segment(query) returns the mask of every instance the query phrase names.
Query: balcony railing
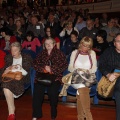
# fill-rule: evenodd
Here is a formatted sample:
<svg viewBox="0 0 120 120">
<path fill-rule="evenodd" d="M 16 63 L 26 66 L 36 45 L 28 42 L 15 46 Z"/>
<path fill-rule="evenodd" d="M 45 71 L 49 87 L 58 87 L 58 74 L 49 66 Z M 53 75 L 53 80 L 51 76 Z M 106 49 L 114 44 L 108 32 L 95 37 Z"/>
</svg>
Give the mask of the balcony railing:
<svg viewBox="0 0 120 120">
<path fill-rule="evenodd" d="M 83 4 L 75 5 L 70 5 L 62 6 L 64 9 L 68 8 L 69 7 L 74 10 L 76 10 L 83 9 L 81 10 L 89 9 L 89 13 L 96 13 L 111 12 L 120 12 L 120 0 L 102 0 L 102 1 L 86 4 L 87 3 Z M 56 6 L 56 8 L 60 8 L 61 6 Z"/>
</svg>

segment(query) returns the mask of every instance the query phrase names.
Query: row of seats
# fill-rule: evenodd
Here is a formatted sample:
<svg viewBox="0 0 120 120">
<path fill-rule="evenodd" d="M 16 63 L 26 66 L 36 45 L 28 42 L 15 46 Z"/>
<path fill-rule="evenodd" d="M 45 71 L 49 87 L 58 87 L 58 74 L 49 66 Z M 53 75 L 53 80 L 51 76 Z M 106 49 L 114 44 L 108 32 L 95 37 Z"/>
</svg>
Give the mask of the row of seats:
<svg viewBox="0 0 120 120">
<path fill-rule="evenodd" d="M 97 90 L 97 84 L 96 84 L 92 86 L 90 92 L 90 97 L 93 97 L 93 102 L 94 104 L 98 104 L 99 100 L 99 96 L 98 96 L 97 92 L 96 88 Z M 25 89 L 28 89 L 31 85 L 31 92 L 33 96 L 34 85 L 34 81 L 36 72 L 32 67 L 31 69 L 30 77 L 31 79 L 31 83 L 25 85 Z M 69 89 L 68 87 L 67 92 L 69 95 L 76 96 L 76 91 L 78 91 L 71 86 L 69 86 Z M 33 59 L 36 58 L 37 53 L 33 52 L 34 51 L 23 49 L 25 50 L 22 50 L 23 53 L 30 54 Z M 96 72 L 96 76 L 98 83 L 100 79 L 101 79 L 102 75 L 100 71 L 98 69 Z M 66 102 L 67 100 L 67 96 L 63 96 L 62 98 L 62 102 Z M 66 69 L 63 74 L 63 76 L 69 73 L 68 69 L 67 71 Z M 69 64 L 70 59 L 70 55 L 66 57 L 68 58 L 67 59 L 67 60 Z M 42 52 L 42 47 L 38 48 L 37 51 L 39 51 L 38 54 L 41 50 Z M 61 85 L 59 92 L 61 91 L 62 87 Z M 47 89 L 46 92 L 47 94 Z M 113 98 L 114 100 L 114 97 Z"/>
<path fill-rule="evenodd" d="M 31 82 L 32 83 L 25 85 L 25 89 L 29 89 L 27 88 L 31 86 L 31 92 L 33 96 L 34 85 L 34 81 L 36 72 L 32 67 L 30 71 L 30 76 Z M 91 89 L 90 93 L 90 97 L 93 97 L 93 102 L 94 104 L 98 104 L 98 100 L 96 88 L 97 88 L 97 84 L 96 84 L 92 86 Z M 67 92 L 69 95 L 76 96 L 76 92 L 77 90 L 70 86 L 69 87 L 67 90 Z M 33 59 L 36 58 L 36 53 L 30 50 L 24 50 L 26 49 L 22 50 L 23 53 L 30 54 Z M 101 74 L 99 70 L 97 70 L 96 75 L 96 76 L 98 83 L 102 75 Z M 62 102 L 66 102 L 67 100 L 67 96 L 63 96 L 62 98 Z M 65 70 L 63 74 L 63 76 L 69 73 L 68 70 Z M 67 59 L 67 60 L 69 64 L 70 58 L 70 54 Z M 39 48 L 39 51 L 43 50 L 41 49 L 43 48 Z M 61 86 L 59 92 L 62 88 L 62 86 Z M 47 93 L 47 90 L 46 91 Z"/>
<path fill-rule="evenodd" d="M 31 83 L 27 85 L 25 85 L 25 89 L 29 89 L 27 88 L 31 86 L 31 92 L 33 96 L 34 85 L 34 81 L 36 72 L 33 67 L 32 69 L 31 67 L 30 77 Z M 91 89 L 90 93 L 90 97 L 93 97 L 93 102 L 94 104 L 98 104 L 99 98 L 98 100 L 97 94 L 96 87 L 97 89 L 97 84 L 96 84 L 92 86 Z M 76 96 L 76 92 L 77 90 L 70 86 L 69 87 L 67 90 L 67 92 L 69 95 Z M 98 82 L 100 80 L 101 76 L 101 74 L 99 70 L 97 70 L 96 75 Z M 66 102 L 67 100 L 67 96 L 63 96 L 62 98 L 62 102 Z M 62 88 L 62 84 L 59 91 L 60 92 Z M 64 76 L 66 72 L 67 73 L 65 70 L 64 74 Z M 47 89 L 46 92 L 47 94 Z"/>
</svg>

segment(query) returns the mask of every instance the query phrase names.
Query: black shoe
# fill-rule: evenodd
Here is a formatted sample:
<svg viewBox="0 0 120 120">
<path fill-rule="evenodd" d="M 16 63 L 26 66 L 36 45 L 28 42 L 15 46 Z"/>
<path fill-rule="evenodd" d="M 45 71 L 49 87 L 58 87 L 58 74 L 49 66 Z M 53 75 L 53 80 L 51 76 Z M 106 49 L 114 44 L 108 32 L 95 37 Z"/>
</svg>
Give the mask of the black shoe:
<svg viewBox="0 0 120 120">
<path fill-rule="evenodd" d="M 52 117 L 52 120 L 55 120 L 55 117 Z"/>
</svg>

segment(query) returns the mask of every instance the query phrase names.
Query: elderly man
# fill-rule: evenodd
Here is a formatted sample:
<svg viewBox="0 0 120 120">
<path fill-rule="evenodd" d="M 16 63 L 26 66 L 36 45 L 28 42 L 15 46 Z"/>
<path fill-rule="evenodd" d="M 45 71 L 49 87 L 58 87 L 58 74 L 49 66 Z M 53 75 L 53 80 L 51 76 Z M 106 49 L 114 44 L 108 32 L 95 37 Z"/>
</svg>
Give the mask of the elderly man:
<svg viewBox="0 0 120 120">
<path fill-rule="evenodd" d="M 102 29 L 106 31 L 107 33 L 107 40 L 108 42 L 112 42 L 117 33 L 119 33 L 120 32 L 119 29 L 118 29 L 114 26 L 115 22 L 114 18 L 110 18 L 108 21 L 108 22 L 107 26 L 103 27 Z"/>
<path fill-rule="evenodd" d="M 44 37 L 45 34 L 43 25 L 41 24 L 43 23 L 39 23 L 38 20 L 37 16 L 32 16 L 31 19 L 31 23 L 32 24 L 28 25 L 27 31 L 32 31 L 33 32 L 35 36 L 39 38 Z"/>
<path fill-rule="evenodd" d="M 57 19 L 53 13 L 49 13 L 48 20 L 46 26 L 47 27 L 52 27 L 50 28 L 54 29 L 56 35 L 58 36 L 61 30 L 60 24 L 58 19 Z"/>
<path fill-rule="evenodd" d="M 86 21 L 86 27 L 84 27 L 84 28 L 80 30 L 79 37 L 80 41 L 83 37 L 87 36 L 90 37 L 94 40 L 96 39 L 96 34 L 98 30 L 95 28 L 94 27 L 94 20 L 92 19 L 90 19 Z"/>
</svg>

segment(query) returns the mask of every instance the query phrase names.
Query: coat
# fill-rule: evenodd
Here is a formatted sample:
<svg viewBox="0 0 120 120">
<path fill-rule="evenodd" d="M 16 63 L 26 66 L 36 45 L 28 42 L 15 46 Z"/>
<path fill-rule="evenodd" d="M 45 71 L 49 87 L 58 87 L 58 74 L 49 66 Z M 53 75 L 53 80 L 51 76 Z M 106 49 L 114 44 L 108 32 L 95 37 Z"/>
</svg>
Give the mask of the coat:
<svg viewBox="0 0 120 120">
<path fill-rule="evenodd" d="M 27 75 L 23 77 L 20 81 L 14 80 L 13 80 L 9 82 L 1 82 L 1 86 L 2 88 L 6 88 L 10 90 L 14 95 L 19 95 L 23 93 L 25 89 L 24 90 L 24 85 L 30 83 L 30 69 L 32 65 L 32 58 L 28 55 L 24 54 L 20 54 L 22 55 L 22 68 L 26 70 L 28 73 Z M 1 77 L 4 71 L 7 67 L 11 66 L 13 62 L 13 58 L 11 54 L 10 54 L 6 56 L 5 59 L 5 66 L 1 71 L 1 76 L 0 74 L 1 79 L 0 80 L 2 80 L 2 77 Z"/>
<path fill-rule="evenodd" d="M 48 55 L 48 53 L 46 49 L 41 52 L 34 61 L 33 64 L 35 70 L 37 70 L 35 71 L 39 73 L 40 72 L 44 72 L 44 68 L 47 64 L 48 65 L 50 66 L 49 64 L 49 60 L 51 61 L 51 69 L 52 73 L 56 75 L 57 76 L 55 80 L 57 80 L 61 81 L 62 75 L 64 71 L 68 66 L 67 61 L 65 56 L 60 50 L 55 47 L 54 47 L 50 55 Z"/>
</svg>

